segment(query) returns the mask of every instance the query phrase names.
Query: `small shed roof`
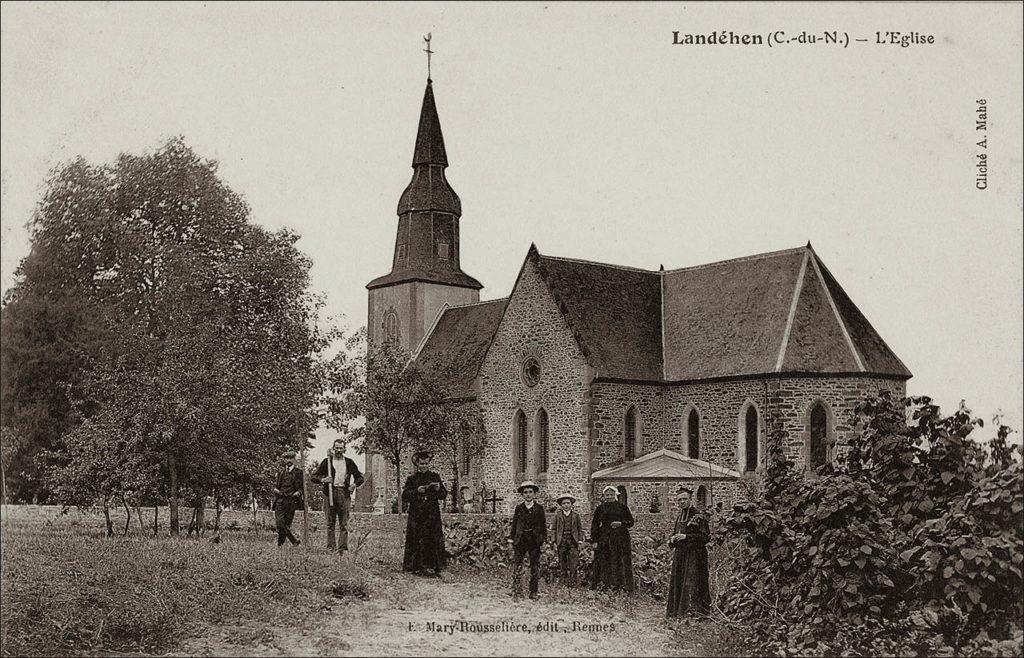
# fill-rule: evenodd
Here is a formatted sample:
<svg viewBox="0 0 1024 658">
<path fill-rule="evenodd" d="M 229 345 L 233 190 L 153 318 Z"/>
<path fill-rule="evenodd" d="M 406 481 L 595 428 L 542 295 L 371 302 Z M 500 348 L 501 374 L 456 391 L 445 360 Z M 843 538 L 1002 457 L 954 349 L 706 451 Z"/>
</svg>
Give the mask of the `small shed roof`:
<svg viewBox="0 0 1024 658">
<path fill-rule="evenodd" d="M 736 479 L 740 477 L 739 473 L 702 460 L 689 458 L 668 449 L 662 449 L 628 462 L 603 469 L 593 473 L 592 480 L 664 480 L 697 479 L 711 480 Z"/>
</svg>

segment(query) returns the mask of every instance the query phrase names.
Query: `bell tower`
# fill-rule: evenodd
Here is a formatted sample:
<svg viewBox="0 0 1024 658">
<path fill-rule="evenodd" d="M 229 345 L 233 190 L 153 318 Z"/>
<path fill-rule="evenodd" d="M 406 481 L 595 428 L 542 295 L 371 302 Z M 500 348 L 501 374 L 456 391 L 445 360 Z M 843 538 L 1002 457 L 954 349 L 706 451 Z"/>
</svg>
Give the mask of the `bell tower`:
<svg viewBox="0 0 1024 658">
<path fill-rule="evenodd" d="M 460 237 L 461 201 L 446 179 L 447 157 L 433 92 L 432 80 L 428 77 L 421 110 L 412 164 L 412 179 L 401 196 L 397 207 L 398 223 L 391 272 L 368 283 L 368 339 L 370 346 L 385 340 L 394 341 L 411 352 L 416 348 L 443 306 L 478 302 L 482 284 L 462 271 L 460 265 Z"/>
</svg>

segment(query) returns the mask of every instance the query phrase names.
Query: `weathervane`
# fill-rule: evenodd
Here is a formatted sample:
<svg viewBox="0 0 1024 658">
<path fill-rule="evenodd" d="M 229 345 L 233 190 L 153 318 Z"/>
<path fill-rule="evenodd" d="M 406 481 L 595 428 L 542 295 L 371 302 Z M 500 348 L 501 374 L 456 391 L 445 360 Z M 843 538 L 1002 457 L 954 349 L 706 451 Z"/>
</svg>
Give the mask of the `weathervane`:
<svg viewBox="0 0 1024 658">
<path fill-rule="evenodd" d="M 428 82 L 431 78 L 431 74 L 430 59 L 434 51 L 430 50 L 431 33 L 427 32 L 429 33 L 424 38 L 427 47 L 423 51 L 427 53 L 428 75 Z"/>
</svg>

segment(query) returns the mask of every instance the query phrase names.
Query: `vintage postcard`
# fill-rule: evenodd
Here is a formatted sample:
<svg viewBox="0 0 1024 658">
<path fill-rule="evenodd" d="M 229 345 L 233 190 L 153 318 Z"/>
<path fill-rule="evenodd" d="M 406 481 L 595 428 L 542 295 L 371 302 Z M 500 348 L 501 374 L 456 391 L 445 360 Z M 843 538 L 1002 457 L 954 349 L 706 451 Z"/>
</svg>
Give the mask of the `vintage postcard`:
<svg viewBox="0 0 1024 658">
<path fill-rule="evenodd" d="M 2 562 L 1 655 L 631 655 L 1020 655 L 1024 650 L 1024 478 L 1022 474 L 1024 171 L 1021 2 L 823 3 L 508 3 L 2 2 L 0 85 Z"/>
</svg>

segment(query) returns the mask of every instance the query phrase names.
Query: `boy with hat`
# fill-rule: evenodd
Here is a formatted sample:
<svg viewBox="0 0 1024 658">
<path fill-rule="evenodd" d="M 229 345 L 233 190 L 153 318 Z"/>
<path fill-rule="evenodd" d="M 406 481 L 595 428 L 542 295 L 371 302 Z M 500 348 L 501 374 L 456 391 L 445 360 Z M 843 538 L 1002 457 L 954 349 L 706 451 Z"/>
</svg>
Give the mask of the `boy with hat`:
<svg viewBox="0 0 1024 658">
<path fill-rule="evenodd" d="M 540 488 L 531 481 L 524 481 L 518 489 L 524 500 L 515 509 L 508 542 L 512 544 L 514 549 L 512 594 L 513 598 L 520 598 L 522 591 L 521 583 L 522 571 L 522 564 L 524 557 L 529 556 L 530 568 L 529 599 L 538 599 L 538 592 L 541 549 L 546 539 L 546 520 L 543 507 L 534 500 Z"/>
<path fill-rule="evenodd" d="M 561 509 L 555 513 L 554 535 L 559 563 L 559 572 L 565 584 L 569 586 L 575 585 L 579 556 L 579 543 L 583 538 L 582 524 L 579 514 L 573 509 L 576 499 L 572 495 L 565 493 L 556 499 Z"/>
</svg>

